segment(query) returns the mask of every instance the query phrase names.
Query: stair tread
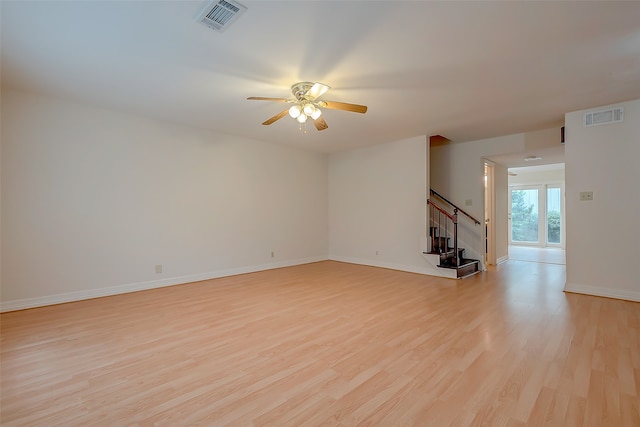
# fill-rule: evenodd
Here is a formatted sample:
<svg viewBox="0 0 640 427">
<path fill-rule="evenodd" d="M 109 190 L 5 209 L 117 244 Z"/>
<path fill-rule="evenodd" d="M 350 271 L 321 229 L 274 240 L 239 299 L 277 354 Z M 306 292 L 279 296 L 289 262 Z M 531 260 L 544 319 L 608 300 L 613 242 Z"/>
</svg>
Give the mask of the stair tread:
<svg viewBox="0 0 640 427">
<path fill-rule="evenodd" d="M 422 253 L 426 255 L 437 255 L 440 259 L 440 264 L 436 266 L 442 269 L 446 269 L 450 271 L 455 271 L 456 277 L 459 279 L 465 278 L 480 272 L 480 261 L 476 259 L 466 258 L 462 256 L 459 259 L 461 263 L 457 266 L 451 265 L 451 261 L 456 259 L 453 257 L 449 257 L 437 251 L 423 251 Z M 452 250 L 451 254 L 453 254 Z"/>
<path fill-rule="evenodd" d="M 454 255 L 455 253 L 456 252 L 452 249 L 454 248 L 449 248 L 449 250 L 443 252 L 437 251 L 423 251 L 423 254 L 442 255 Z M 462 251 L 465 249 L 459 248 L 458 251 Z"/>
<path fill-rule="evenodd" d="M 459 266 L 447 265 L 440 265 L 437 267 L 453 269 L 458 269 L 474 264 L 474 263 L 479 264 L 479 260 L 469 259 L 462 259 Z"/>
</svg>

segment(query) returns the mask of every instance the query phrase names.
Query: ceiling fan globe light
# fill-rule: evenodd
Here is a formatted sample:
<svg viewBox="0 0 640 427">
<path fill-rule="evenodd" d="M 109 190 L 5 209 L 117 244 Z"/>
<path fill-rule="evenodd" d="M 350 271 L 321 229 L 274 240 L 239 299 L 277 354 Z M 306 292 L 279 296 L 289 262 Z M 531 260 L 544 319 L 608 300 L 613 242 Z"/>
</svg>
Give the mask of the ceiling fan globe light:
<svg viewBox="0 0 640 427">
<path fill-rule="evenodd" d="M 304 106 L 303 111 L 307 116 L 312 116 L 316 109 L 314 105 L 310 103 Z"/>
<path fill-rule="evenodd" d="M 313 120 L 317 120 L 320 116 L 322 113 L 322 112 L 319 108 L 315 108 L 313 114 L 312 112 L 311 117 Z"/>
<path fill-rule="evenodd" d="M 296 119 L 299 123 L 305 123 L 307 120 L 307 115 L 303 113 L 301 115 L 300 113 Z"/>
<path fill-rule="evenodd" d="M 302 111 L 301 110 L 300 106 L 296 105 L 293 105 L 289 110 L 289 114 L 291 117 L 295 119 L 299 117 L 300 116 Z"/>
</svg>

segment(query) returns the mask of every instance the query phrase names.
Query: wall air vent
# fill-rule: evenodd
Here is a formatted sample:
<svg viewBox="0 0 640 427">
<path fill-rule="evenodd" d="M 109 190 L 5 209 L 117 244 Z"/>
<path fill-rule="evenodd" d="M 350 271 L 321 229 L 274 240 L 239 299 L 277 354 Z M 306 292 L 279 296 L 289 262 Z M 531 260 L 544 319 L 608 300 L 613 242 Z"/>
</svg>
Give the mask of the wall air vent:
<svg viewBox="0 0 640 427">
<path fill-rule="evenodd" d="M 615 107 L 610 109 L 585 113 L 584 112 L 583 119 L 583 126 L 588 127 L 606 124 L 617 123 L 624 121 L 624 112 L 623 107 Z"/>
<path fill-rule="evenodd" d="M 215 0 L 212 2 L 208 3 L 204 9 L 198 14 L 197 20 L 202 23 L 219 32 L 222 32 L 231 24 L 243 13 L 248 9 L 245 6 L 233 0 Z"/>
</svg>

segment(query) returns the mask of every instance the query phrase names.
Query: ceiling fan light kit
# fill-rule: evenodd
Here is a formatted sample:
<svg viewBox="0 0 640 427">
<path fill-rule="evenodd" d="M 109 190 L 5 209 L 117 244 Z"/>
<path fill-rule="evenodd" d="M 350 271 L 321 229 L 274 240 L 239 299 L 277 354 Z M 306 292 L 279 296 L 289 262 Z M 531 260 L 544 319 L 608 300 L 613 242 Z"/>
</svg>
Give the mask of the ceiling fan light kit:
<svg viewBox="0 0 640 427">
<path fill-rule="evenodd" d="M 293 106 L 266 120 L 262 125 L 269 125 L 283 117 L 287 114 L 301 124 L 306 123 L 310 117 L 318 131 L 324 130 L 329 127 L 321 116 L 322 112 L 321 108 L 327 108 L 362 113 L 367 112 L 367 107 L 363 105 L 353 104 L 331 101 L 323 101 L 317 99 L 329 90 L 329 86 L 318 82 L 314 83 L 310 82 L 298 82 L 291 86 L 291 89 L 294 99 L 259 97 L 249 97 L 248 100 L 261 100 L 279 102 L 293 103 Z"/>
</svg>

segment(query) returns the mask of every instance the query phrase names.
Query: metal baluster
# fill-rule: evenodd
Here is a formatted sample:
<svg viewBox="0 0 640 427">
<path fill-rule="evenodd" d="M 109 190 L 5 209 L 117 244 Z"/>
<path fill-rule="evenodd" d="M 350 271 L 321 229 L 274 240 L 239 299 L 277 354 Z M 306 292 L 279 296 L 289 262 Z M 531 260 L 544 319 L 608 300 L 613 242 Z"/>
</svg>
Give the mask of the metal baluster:
<svg viewBox="0 0 640 427">
<path fill-rule="evenodd" d="M 442 245 L 443 248 L 443 252 L 446 253 L 448 249 L 447 239 L 448 237 L 448 223 L 445 219 L 445 228 L 444 237 Z"/>
<path fill-rule="evenodd" d="M 438 213 L 438 229 L 437 227 L 438 235 L 438 239 L 440 239 L 441 231 L 440 233 L 441 223 L 441 214 L 439 210 Z M 437 242 L 437 248 L 439 252 L 441 248 L 441 244 L 439 240 Z"/>
<path fill-rule="evenodd" d="M 457 214 L 458 210 L 454 209 L 453 223 L 454 227 L 454 254 L 455 266 L 457 267 L 460 265 L 458 253 L 458 248 L 457 231 L 458 223 L 457 218 Z"/>
</svg>

